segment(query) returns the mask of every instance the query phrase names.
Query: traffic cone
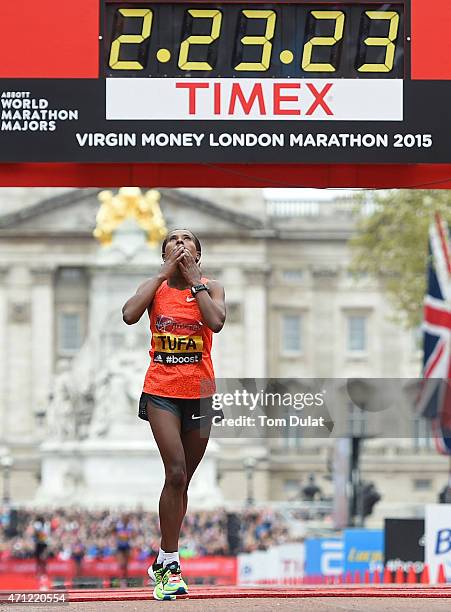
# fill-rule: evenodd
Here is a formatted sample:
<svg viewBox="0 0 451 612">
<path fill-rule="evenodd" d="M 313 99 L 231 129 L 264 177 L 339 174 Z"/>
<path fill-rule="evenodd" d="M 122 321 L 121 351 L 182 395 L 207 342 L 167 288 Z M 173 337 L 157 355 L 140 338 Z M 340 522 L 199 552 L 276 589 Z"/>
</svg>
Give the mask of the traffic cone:
<svg viewBox="0 0 451 612">
<path fill-rule="evenodd" d="M 354 576 L 353 583 L 357 584 L 361 584 L 361 578 L 360 571 L 356 570 L 354 573 Z"/>
<path fill-rule="evenodd" d="M 352 576 L 351 571 L 347 571 L 345 575 L 345 583 L 347 584 L 351 584 L 352 582 Z"/>
<path fill-rule="evenodd" d="M 407 575 L 407 581 L 405 581 L 409 584 L 416 584 L 417 582 L 417 577 L 414 569 L 413 566 L 410 566 Z"/>
<path fill-rule="evenodd" d="M 383 582 L 384 584 L 388 584 L 392 583 L 392 574 L 388 567 L 385 567 L 383 577 Z"/>
<path fill-rule="evenodd" d="M 428 565 L 424 565 L 423 571 L 421 575 L 420 582 L 422 584 L 430 584 L 429 567 Z"/>
<path fill-rule="evenodd" d="M 376 569 L 373 574 L 373 584 L 380 584 L 381 582 L 381 578 L 380 573 L 378 569 Z"/>
<path fill-rule="evenodd" d="M 365 584 L 369 584 L 370 582 L 370 573 L 368 569 L 366 569 L 364 573 L 364 582 Z"/>
<path fill-rule="evenodd" d="M 438 570 L 437 583 L 440 584 L 445 584 L 447 581 L 445 573 L 445 569 L 443 564 L 440 564 Z"/>
<path fill-rule="evenodd" d="M 395 576 L 395 581 L 394 579 L 395 584 L 404 584 L 404 572 L 401 566 L 396 569 Z"/>
</svg>

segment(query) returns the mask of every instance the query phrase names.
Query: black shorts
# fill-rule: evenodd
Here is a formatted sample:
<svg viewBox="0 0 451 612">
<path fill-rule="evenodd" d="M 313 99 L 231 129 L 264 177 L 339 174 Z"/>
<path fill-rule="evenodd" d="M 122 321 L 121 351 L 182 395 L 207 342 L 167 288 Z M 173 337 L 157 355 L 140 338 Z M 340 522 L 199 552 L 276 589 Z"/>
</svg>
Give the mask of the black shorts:
<svg viewBox="0 0 451 612">
<path fill-rule="evenodd" d="M 35 548 L 34 555 L 35 553 L 35 558 L 39 560 L 41 559 L 45 559 L 46 558 L 47 544 L 43 542 L 39 542 L 35 544 Z"/>
<path fill-rule="evenodd" d="M 120 552 L 130 552 L 131 548 L 130 544 L 125 544 L 125 543 L 123 544 L 118 544 L 117 547 L 117 551 Z"/>
<path fill-rule="evenodd" d="M 147 409 L 147 403 L 151 402 L 153 406 L 174 413 L 181 421 L 181 432 L 205 428 L 205 424 L 210 424 L 214 417 L 216 422 L 225 418 L 222 409 L 218 410 L 212 407 L 212 397 L 198 398 L 192 399 L 167 397 L 159 396 L 142 392 L 139 404 L 138 417 L 144 420 L 148 420 Z"/>
</svg>

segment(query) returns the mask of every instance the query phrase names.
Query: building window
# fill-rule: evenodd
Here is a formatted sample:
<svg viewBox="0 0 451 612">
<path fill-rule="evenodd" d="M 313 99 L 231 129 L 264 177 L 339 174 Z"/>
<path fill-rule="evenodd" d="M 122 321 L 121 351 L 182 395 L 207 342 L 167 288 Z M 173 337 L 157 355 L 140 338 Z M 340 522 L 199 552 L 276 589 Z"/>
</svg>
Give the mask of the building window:
<svg viewBox="0 0 451 612">
<path fill-rule="evenodd" d="M 294 283 L 292 284 L 300 283 L 302 280 L 303 275 L 302 270 L 294 269 L 287 269 L 282 271 L 282 276 L 284 281 L 288 283 Z"/>
<path fill-rule="evenodd" d="M 346 273 L 347 278 L 351 280 L 352 281 L 358 282 L 360 281 L 367 280 L 369 276 L 367 272 L 363 271 L 356 271 L 348 269 L 347 268 Z"/>
<path fill-rule="evenodd" d="M 59 269 L 58 277 L 61 282 L 68 283 L 78 283 L 83 282 L 84 278 L 84 269 L 78 268 L 64 267 Z"/>
<path fill-rule="evenodd" d="M 431 479 L 423 478 L 418 478 L 413 480 L 413 486 L 414 490 L 419 491 L 430 491 L 432 488 L 432 481 Z"/>
<path fill-rule="evenodd" d="M 367 429 L 367 416 L 365 410 L 365 406 L 360 407 L 349 401 L 348 406 L 348 429 L 350 437 L 361 437 L 366 435 Z"/>
<path fill-rule="evenodd" d="M 301 316 L 299 315 L 286 314 L 282 316 L 282 353 L 301 353 L 302 349 L 301 334 Z"/>
<path fill-rule="evenodd" d="M 301 487 L 300 486 L 300 480 L 298 479 L 285 479 L 283 485 L 284 493 L 291 498 L 299 496 Z"/>
<path fill-rule="evenodd" d="M 285 451 L 294 450 L 299 450 L 302 446 L 302 438 L 300 433 L 296 431 L 296 427 L 291 427 L 288 425 L 289 421 L 289 417 L 287 417 L 287 425 L 284 429 L 283 434 L 283 441 L 281 444 Z"/>
<path fill-rule="evenodd" d="M 432 438 L 432 434 L 431 425 L 429 420 L 420 416 L 413 419 L 413 446 L 415 451 L 419 451 L 421 449 L 430 449 L 433 447 Z"/>
<path fill-rule="evenodd" d="M 359 315 L 348 316 L 347 323 L 347 348 L 348 352 L 365 352 L 367 349 L 367 333 L 366 329 L 367 325 L 367 317 Z"/>
<path fill-rule="evenodd" d="M 73 353 L 77 351 L 81 348 L 82 338 L 82 330 L 81 317 L 80 313 L 72 312 L 62 312 L 59 316 L 59 323 L 58 346 L 60 353 Z"/>
<path fill-rule="evenodd" d="M 412 333 L 412 347 L 414 352 L 417 353 L 423 349 L 424 333 L 421 325 L 414 328 L 411 333 Z"/>
</svg>

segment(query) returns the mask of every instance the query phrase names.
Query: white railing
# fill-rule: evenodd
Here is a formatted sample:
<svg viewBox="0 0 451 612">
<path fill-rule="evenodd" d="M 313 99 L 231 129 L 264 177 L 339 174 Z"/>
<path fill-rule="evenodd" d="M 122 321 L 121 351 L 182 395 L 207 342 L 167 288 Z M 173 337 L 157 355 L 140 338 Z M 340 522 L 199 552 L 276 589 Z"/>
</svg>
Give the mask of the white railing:
<svg viewBox="0 0 451 612">
<path fill-rule="evenodd" d="M 339 215 L 347 215 L 351 216 L 358 214 L 364 216 L 368 216 L 374 213 L 377 209 L 377 204 L 372 201 L 367 201 L 360 204 L 352 200 L 330 201 L 323 202 L 303 200 L 277 199 L 279 200 L 266 200 L 266 212 L 269 217 L 285 218 L 288 217 L 319 217 Z"/>
</svg>

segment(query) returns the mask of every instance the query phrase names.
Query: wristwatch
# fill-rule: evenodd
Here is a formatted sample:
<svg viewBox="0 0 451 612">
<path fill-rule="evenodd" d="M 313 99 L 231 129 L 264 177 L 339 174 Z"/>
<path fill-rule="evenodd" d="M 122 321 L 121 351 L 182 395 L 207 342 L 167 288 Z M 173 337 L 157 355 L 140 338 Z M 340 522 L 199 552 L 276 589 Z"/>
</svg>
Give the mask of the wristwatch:
<svg viewBox="0 0 451 612">
<path fill-rule="evenodd" d="M 200 283 L 202 284 L 198 284 L 191 287 L 191 292 L 193 296 L 194 296 L 201 291 L 205 290 L 208 291 L 208 287 L 204 284 Z"/>
</svg>

